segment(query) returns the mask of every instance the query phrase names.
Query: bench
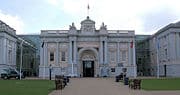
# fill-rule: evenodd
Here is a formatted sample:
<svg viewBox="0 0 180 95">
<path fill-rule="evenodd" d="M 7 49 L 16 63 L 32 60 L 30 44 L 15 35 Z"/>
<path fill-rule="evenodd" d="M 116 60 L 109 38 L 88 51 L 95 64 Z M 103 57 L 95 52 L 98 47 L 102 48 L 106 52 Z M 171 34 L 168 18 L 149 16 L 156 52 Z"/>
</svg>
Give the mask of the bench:
<svg viewBox="0 0 180 95">
<path fill-rule="evenodd" d="M 133 79 L 129 80 L 129 88 L 134 89 L 141 89 L 141 79 Z"/>
<path fill-rule="evenodd" d="M 65 87 L 66 83 L 65 84 L 64 76 L 62 75 L 57 75 L 56 74 L 55 79 L 56 90 L 61 90 Z"/>
<path fill-rule="evenodd" d="M 119 82 L 119 80 L 123 80 L 123 74 L 119 74 L 121 75 L 116 76 L 116 82 Z"/>
</svg>

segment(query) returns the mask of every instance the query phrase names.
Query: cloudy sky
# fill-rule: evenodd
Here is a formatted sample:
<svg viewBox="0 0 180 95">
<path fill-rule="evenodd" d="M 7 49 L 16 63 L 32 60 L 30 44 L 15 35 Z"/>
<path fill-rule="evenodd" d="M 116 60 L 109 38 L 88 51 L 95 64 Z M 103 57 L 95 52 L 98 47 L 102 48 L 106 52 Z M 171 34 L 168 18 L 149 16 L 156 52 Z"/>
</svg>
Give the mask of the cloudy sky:
<svg viewBox="0 0 180 95">
<path fill-rule="evenodd" d="M 90 18 L 96 22 L 96 29 L 98 29 L 103 21 L 107 26 L 108 30 L 135 30 L 135 34 L 152 34 L 156 32 L 156 31 L 170 23 L 174 23 L 180 20 L 180 0 L 0 0 L 0 19 L 15 29 L 17 34 L 40 34 L 40 30 L 51 29 L 57 29 L 61 30 L 65 29 L 69 29 L 69 25 L 74 22 L 77 28 L 80 29 L 80 22 L 86 18 L 87 14 L 87 8 L 88 2 L 90 7 L 89 14 Z"/>
</svg>

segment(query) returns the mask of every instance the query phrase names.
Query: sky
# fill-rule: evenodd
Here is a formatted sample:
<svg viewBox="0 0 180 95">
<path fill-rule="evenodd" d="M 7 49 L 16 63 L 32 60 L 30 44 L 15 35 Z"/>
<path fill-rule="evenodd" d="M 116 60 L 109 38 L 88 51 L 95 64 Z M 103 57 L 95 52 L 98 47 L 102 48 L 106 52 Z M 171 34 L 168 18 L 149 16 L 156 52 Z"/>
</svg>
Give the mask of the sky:
<svg viewBox="0 0 180 95">
<path fill-rule="evenodd" d="M 96 29 L 99 29 L 103 21 L 107 25 L 107 30 L 135 30 L 136 35 L 137 34 L 149 35 L 153 34 L 168 24 L 173 23 L 180 21 L 180 5 L 179 7 L 180 1 L 178 0 L 0 0 L 0 20 L 1 20 L 16 30 L 16 34 L 40 34 L 40 30 L 68 30 L 70 25 L 74 22 L 77 29 L 80 29 L 80 22 L 85 19 L 89 15 L 91 19 L 96 22 Z M 87 7 L 88 3 L 90 8 L 88 13 Z"/>
</svg>

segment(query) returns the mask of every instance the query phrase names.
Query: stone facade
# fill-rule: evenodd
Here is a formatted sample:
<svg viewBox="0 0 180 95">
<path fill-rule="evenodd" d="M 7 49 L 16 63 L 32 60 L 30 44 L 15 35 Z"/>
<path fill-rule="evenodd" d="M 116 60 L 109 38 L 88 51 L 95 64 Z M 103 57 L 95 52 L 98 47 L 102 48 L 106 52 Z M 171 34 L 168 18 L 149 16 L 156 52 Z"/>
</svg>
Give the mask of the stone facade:
<svg viewBox="0 0 180 95">
<path fill-rule="evenodd" d="M 23 71 L 25 75 L 29 76 L 33 75 L 33 69 L 35 66 L 33 61 L 35 61 L 36 60 L 34 56 L 37 53 L 35 52 L 36 48 L 32 45 L 32 43 L 26 41 L 16 35 L 16 31 L 8 25 L 2 21 L 0 19 L 0 75 L 3 71 L 4 73 L 3 69 L 7 69 L 12 68 L 10 69 L 15 69 L 19 70 L 20 64 L 20 49 L 22 48 L 23 50 L 22 56 L 23 54 L 22 61 L 22 73 Z M 23 40 L 23 43 L 21 48 L 21 45 L 20 45 Z M 28 72 L 27 70 L 28 67 Z M 25 74 L 28 73 L 30 74 Z"/>
<path fill-rule="evenodd" d="M 17 37 L 14 29 L 9 26 L 5 23 L 0 20 L 0 73 L 2 69 L 7 68 L 15 68 L 16 66 L 16 45 Z"/>
<path fill-rule="evenodd" d="M 126 68 L 127 70 L 126 75 L 132 77 L 136 77 L 136 73 L 135 52 L 135 35 L 134 31 L 130 30 L 107 30 L 106 24 L 105 26 L 103 22 L 99 30 L 96 30 L 95 26 L 95 22 L 93 21 L 88 17 L 86 19 L 81 22 L 81 26 L 80 30 L 77 30 L 74 24 L 70 25 L 69 30 L 41 30 L 41 34 L 40 36 L 42 47 L 41 45 L 40 52 L 40 60 L 39 73 L 39 77 L 49 77 L 49 71 L 51 68 L 52 72 L 52 76 L 63 74 L 63 75 L 74 76 L 81 77 L 79 76 L 90 77 L 107 76 L 109 77 L 118 75 L 123 72 L 121 68 Z"/>
<path fill-rule="evenodd" d="M 151 71 L 152 75 L 163 76 L 176 77 L 180 77 L 180 22 L 176 22 L 178 23 L 172 23 L 161 29 L 156 33 L 150 37 L 150 48 L 151 68 L 152 68 Z"/>
</svg>

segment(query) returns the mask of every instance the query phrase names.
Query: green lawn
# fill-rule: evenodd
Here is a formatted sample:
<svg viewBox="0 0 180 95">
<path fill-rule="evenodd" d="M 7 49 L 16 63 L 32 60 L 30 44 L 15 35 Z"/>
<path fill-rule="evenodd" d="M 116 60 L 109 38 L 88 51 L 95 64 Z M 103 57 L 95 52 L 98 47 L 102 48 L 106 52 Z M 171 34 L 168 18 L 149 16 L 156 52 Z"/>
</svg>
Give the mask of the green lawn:
<svg viewBox="0 0 180 95">
<path fill-rule="evenodd" d="M 0 80 L 0 95 L 48 95 L 48 93 L 49 93 L 55 88 L 54 81 L 44 80 Z"/>
<path fill-rule="evenodd" d="M 180 90 L 180 78 L 167 78 L 165 79 L 143 79 L 142 82 L 141 87 L 142 85 L 142 89 L 147 90 Z"/>
</svg>

